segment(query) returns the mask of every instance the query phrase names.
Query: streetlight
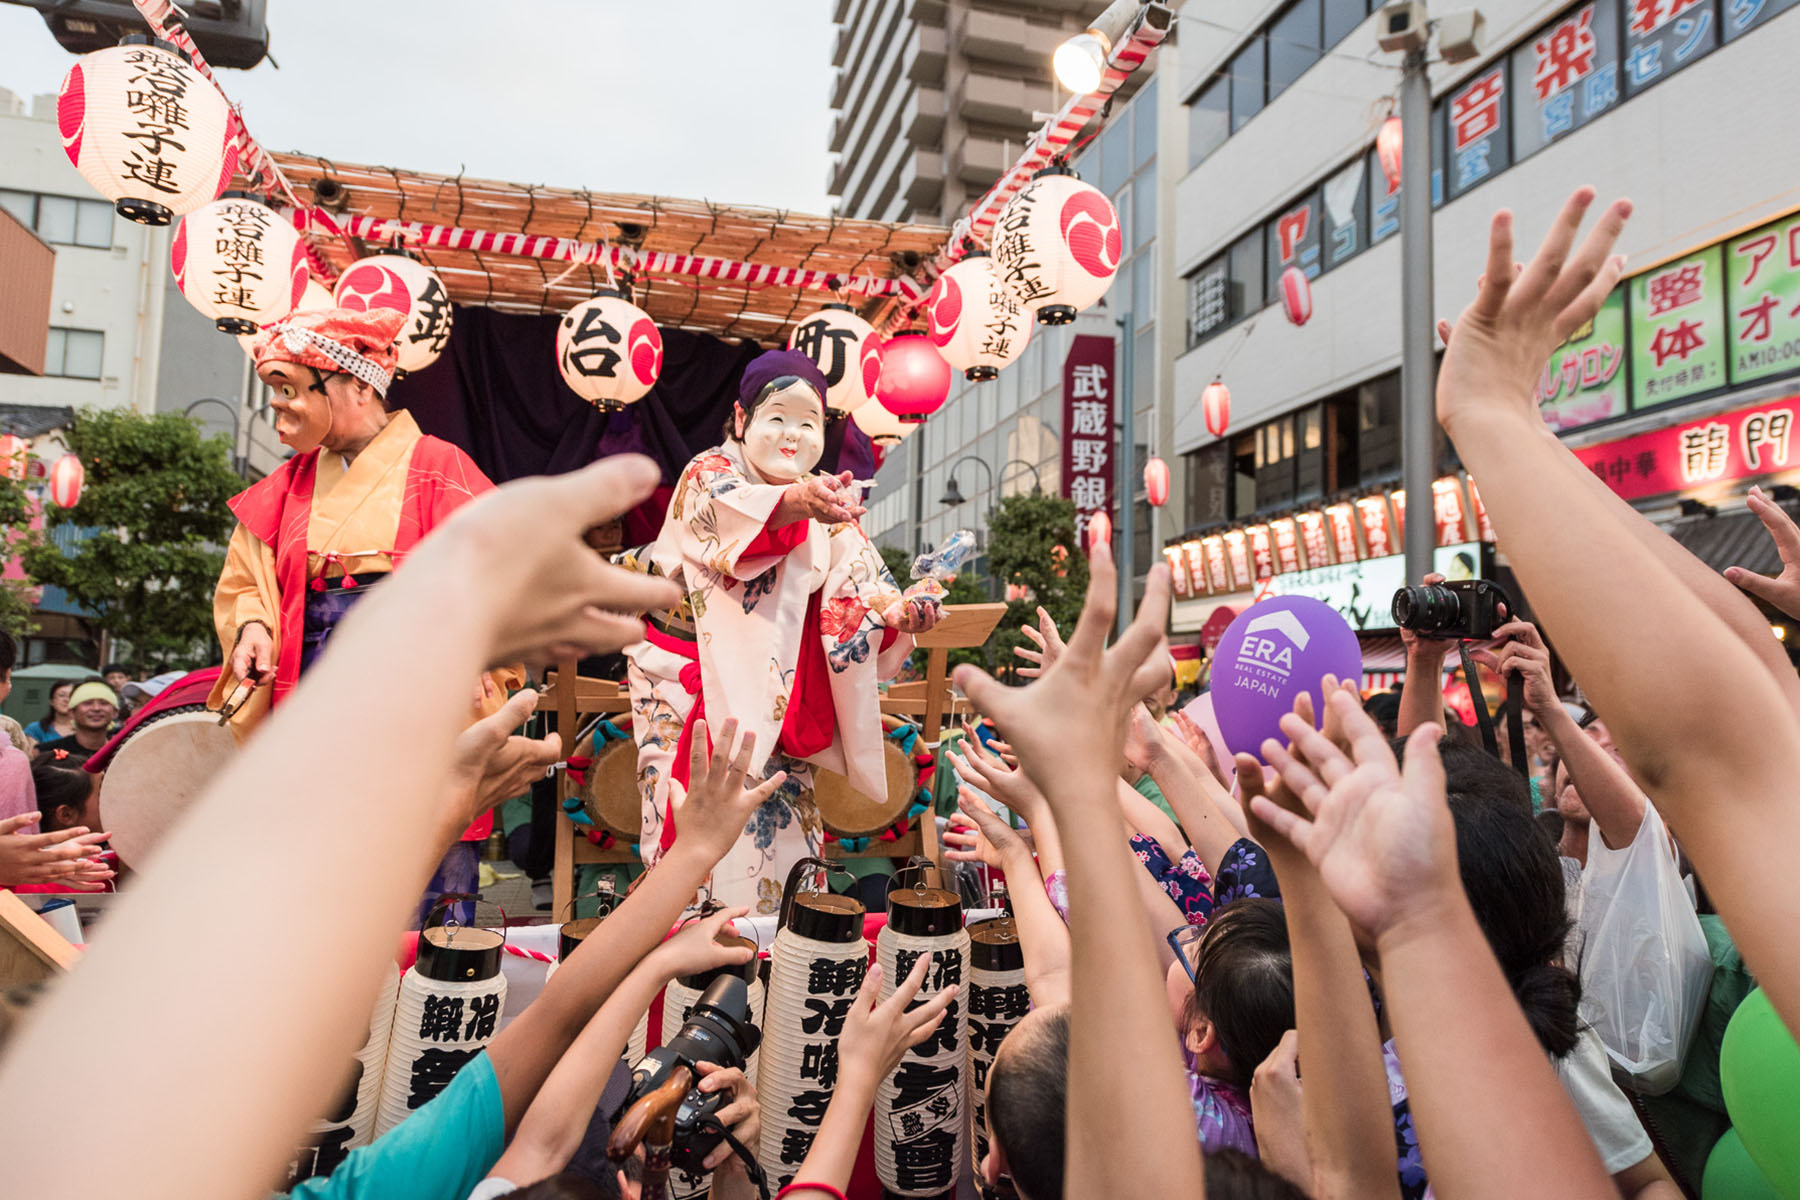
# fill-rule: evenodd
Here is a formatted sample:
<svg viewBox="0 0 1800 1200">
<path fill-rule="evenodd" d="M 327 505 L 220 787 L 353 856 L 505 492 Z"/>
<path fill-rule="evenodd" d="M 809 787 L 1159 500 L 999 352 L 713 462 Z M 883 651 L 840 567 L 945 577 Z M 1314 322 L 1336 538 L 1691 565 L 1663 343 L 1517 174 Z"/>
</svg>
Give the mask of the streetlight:
<svg viewBox="0 0 1800 1200">
<path fill-rule="evenodd" d="M 1378 45 L 1382 51 L 1403 53 L 1400 99 L 1401 134 L 1402 372 L 1402 485 L 1414 505 L 1416 519 L 1406 522 L 1403 538 L 1406 580 L 1416 584 L 1432 569 L 1436 526 L 1422 507 L 1431 495 L 1437 457 L 1434 394 L 1434 327 L 1430 118 L 1431 98 L 1427 56 L 1434 23 L 1439 36 L 1439 52 L 1444 62 L 1455 63 L 1478 57 L 1485 20 L 1477 10 L 1461 10 L 1432 23 L 1422 0 L 1395 0 L 1378 10 Z"/>
<path fill-rule="evenodd" d="M 965 455 L 952 464 L 945 494 L 939 502 L 947 507 L 961 506 L 965 501 L 955 477 L 955 471 L 964 461 L 973 461 L 988 473 L 988 482 L 990 489 L 994 484 L 995 476 L 993 470 L 985 460 L 975 455 Z M 1002 464 L 1001 471 L 1016 464 L 1031 472 L 1034 480 L 1033 493 L 1041 492 L 1041 478 L 1036 467 L 1022 459 L 1014 458 Z"/>
<path fill-rule="evenodd" d="M 1114 49 L 1130 32 L 1145 4 L 1145 0 L 1114 0 L 1086 31 L 1063 42 L 1054 52 L 1052 66 L 1056 78 L 1066 88 L 1077 95 L 1087 95 L 1097 91 L 1103 79 L 1105 67 Z"/>
<path fill-rule="evenodd" d="M 186 407 L 184 415 L 190 417 L 196 408 L 209 404 L 219 405 L 230 413 L 232 421 L 232 462 L 234 472 L 243 477 L 245 469 L 245 456 L 241 456 L 238 450 L 241 434 L 241 416 L 239 408 L 221 399 L 209 397 L 194 402 Z"/>
</svg>

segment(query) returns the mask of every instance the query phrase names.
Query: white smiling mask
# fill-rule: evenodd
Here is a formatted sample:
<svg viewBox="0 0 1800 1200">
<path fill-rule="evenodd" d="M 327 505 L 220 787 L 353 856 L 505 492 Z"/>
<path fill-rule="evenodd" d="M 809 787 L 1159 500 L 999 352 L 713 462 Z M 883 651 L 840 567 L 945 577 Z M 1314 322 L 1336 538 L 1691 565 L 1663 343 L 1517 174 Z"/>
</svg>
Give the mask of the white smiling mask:
<svg viewBox="0 0 1800 1200">
<path fill-rule="evenodd" d="M 813 470 L 824 450 L 825 418 L 821 397 L 811 385 L 797 377 L 793 382 L 767 394 L 747 421 L 740 406 L 736 418 L 736 429 L 750 466 L 771 483 L 790 483 Z"/>
</svg>

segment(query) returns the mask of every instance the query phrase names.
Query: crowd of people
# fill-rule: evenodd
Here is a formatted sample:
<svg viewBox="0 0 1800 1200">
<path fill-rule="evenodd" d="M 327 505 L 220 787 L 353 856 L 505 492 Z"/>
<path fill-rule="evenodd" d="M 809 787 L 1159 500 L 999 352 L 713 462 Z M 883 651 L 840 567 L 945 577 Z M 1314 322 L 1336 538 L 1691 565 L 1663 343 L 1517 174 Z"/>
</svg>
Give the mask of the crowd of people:
<svg viewBox="0 0 1800 1200">
<path fill-rule="evenodd" d="M 1530 762 L 1507 763 L 1447 716 L 1439 681 L 1448 644 L 1409 636 L 1407 687 L 1365 705 L 1354 680 L 1320 679 L 1255 754 L 1230 755 L 1167 704 L 1168 572 L 1152 569 L 1137 614 L 1113 642 L 1118 581 L 1106 546 L 1096 547 L 1082 616 L 1067 636 L 1046 618 L 1031 632 L 1029 683 L 1011 688 L 970 666 L 954 682 L 999 738 L 968 738 L 949 756 L 963 787 L 947 855 L 1005 874 L 1033 1009 L 1001 1042 L 986 1084 L 984 1186 L 1028 1200 L 1109 1195 L 1281 1197 L 1691 1196 L 1723 1124 L 1719 1042 L 1733 1006 L 1758 984 L 1788 1029 L 1800 1029 L 1800 961 L 1784 918 L 1800 909 L 1791 849 L 1800 845 L 1800 678 L 1740 586 L 1800 616 L 1800 531 L 1775 504 L 1752 500 L 1790 564 L 1780 579 L 1715 575 L 1613 495 L 1542 425 L 1533 395 L 1541 364 L 1611 293 L 1624 264 L 1612 251 L 1631 205 L 1617 200 L 1578 238 L 1595 197 L 1586 187 L 1567 200 L 1529 264 L 1514 262 L 1512 214 L 1496 214 L 1478 294 L 1443 336 L 1437 416 L 1474 477 L 1534 621 L 1514 613 L 1480 662 L 1523 693 Z M 314 666 L 118 899 L 81 964 L 22 1012 L 0 1045 L 0 1096 L 9 1108 L 79 1116 L 0 1124 L 8 1190 L 37 1197 L 128 1189 L 145 1197 L 261 1196 L 338 1090 L 401 927 L 442 855 L 476 819 L 562 757 L 561 740 L 515 733 L 537 701 L 528 689 L 470 725 L 468 679 L 505 664 L 614 652 L 643 637 L 638 614 L 677 603 L 675 584 L 607 564 L 583 536 L 650 495 L 658 473 L 647 460 L 621 455 L 568 475 L 508 484 L 457 509 L 338 629 Z M 718 939 L 742 907 L 680 924 L 698 889 L 783 777 L 745 780 L 755 736 L 722 719 L 693 736 L 679 829 L 653 869 L 444 1093 L 294 1196 L 423 1200 L 635 1194 L 637 1185 L 593 1154 L 591 1119 L 639 1016 L 670 979 L 745 960 L 751 951 Z M 943 1020 L 955 988 L 923 995 L 926 956 L 885 1002 L 872 965 L 837 1039 L 837 1086 L 788 1196 L 843 1197 L 880 1081 Z M 82 682 L 37 725 L 36 802 L 0 828 L 0 882 L 87 857 L 98 837 L 89 801 L 37 773 L 61 742 L 87 746 L 117 715 L 108 685 Z M 1618 914 L 1622 858 L 1639 852 L 1682 892 L 1706 965 L 1687 975 L 1596 968 L 1693 940 L 1681 912 Z M 248 866 L 264 895 L 306 898 L 304 920 L 280 920 L 194 884 Z M 702 1064 L 704 1090 L 731 1094 L 720 1120 L 754 1145 L 756 1092 L 740 1071 Z M 1648 1012 L 1682 1012 L 1675 1054 L 1632 1040 Z M 754 1195 L 750 1181 L 719 1151 L 714 1195 Z M 1558 692 L 1548 638 L 1580 692 Z M 367 683 L 404 680 L 406 704 Z M 1653 938 L 1621 946 L 1620 923 Z M 220 958 L 197 966 L 200 936 Z"/>
</svg>

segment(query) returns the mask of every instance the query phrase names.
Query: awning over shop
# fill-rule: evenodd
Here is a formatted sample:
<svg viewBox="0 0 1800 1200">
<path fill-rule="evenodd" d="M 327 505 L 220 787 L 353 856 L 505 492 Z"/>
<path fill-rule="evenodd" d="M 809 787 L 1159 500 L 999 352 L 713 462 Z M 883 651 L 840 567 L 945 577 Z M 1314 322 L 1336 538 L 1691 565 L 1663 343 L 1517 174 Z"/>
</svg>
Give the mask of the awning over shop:
<svg viewBox="0 0 1800 1200">
<path fill-rule="evenodd" d="M 1713 570 L 1722 572 L 1726 567 L 1739 566 L 1762 574 L 1778 574 L 1782 567 L 1775 545 L 1758 518 L 1745 508 L 1731 513 L 1682 519 L 1667 529 L 1675 540 Z"/>
</svg>

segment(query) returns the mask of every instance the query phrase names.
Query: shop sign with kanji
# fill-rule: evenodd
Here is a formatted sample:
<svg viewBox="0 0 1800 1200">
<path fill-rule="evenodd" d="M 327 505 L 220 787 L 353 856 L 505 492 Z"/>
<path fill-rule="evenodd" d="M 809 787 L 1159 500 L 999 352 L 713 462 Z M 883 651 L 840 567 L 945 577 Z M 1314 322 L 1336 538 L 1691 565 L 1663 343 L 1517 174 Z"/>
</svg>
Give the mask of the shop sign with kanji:
<svg viewBox="0 0 1800 1200">
<path fill-rule="evenodd" d="M 1800 397 L 1790 396 L 1774 401 L 1576 450 L 1577 459 L 1622 497 L 1629 500 L 1700 488 L 1713 484 L 1783 472 L 1800 464 L 1790 453 L 1795 415 L 1800 409 Z"/>
<path fill-rule="evenodd" d="M 1721 245 L 1715 245 L 1632 278 L 1631 282 L 1632 408 L 1639 409 L 1719 389 L 1725 385 L 1726 339 Z"/>
<path fill-rule="evenodd" d="M 1619 0 L 1594 0 L 1551 23 L 1512 52 L 1514 158 L 1521 159 L 1589 122 L 1620 103 Z"/>
<path fill-rule="evenodd" d="M 1713 0 L 1624 0 L 1627 26 L 1625 68 L 1626 95 L 1633 96 L 1704 55 L 1720 42 Z"/>
<path fill-rule="evenodd" d="M 1551 430 L 1572 429 L 1626 413 L 1627 400 L 1625 287 L 1614 289 L 1591 322 L 1577 330 L 1568 342 L 1554 352 L 1539 379 L 1537 395 L 1542 417 Z"/>
<path fill-rule="evenodd" d="M 1796 214 L 1726 243 L 1725 268 L 1729 284 L 1727 305 L 1731 335 L 1731 378 L 1737 384 L 1800 370 L 1800 214 Z"/>
<path fill-rule="evenodd" d="M 1725 40 L 1729 42 L 1800 3 L 1800 0 L 1722 0 L 1724 35 Z"/>
<path fill-rule="evenodd" d="M 1506 95 L 1507 79 L 1506 63 L 1502 60 L 1469 81 L 1450 95 L 1447 108 L 1449 127 L 1450 172 L 1449 190 L 1453 198 L 1509 166 L 1510 160 L 1506 126 L 1507 113 Z"/>
<path fill-rule="evenodd" d="M 1086 528 L 1094 513 L 1106 510 L 1110 514 L 1113 482 L 1114 340 L 1102 336 L 1081 335 L 1074 337 L 1063 370 L 1063 436 L 1061 464 L 1062 494 L 1075 503 L 1077 541 L 1084 540 Z"/>
</svg>

